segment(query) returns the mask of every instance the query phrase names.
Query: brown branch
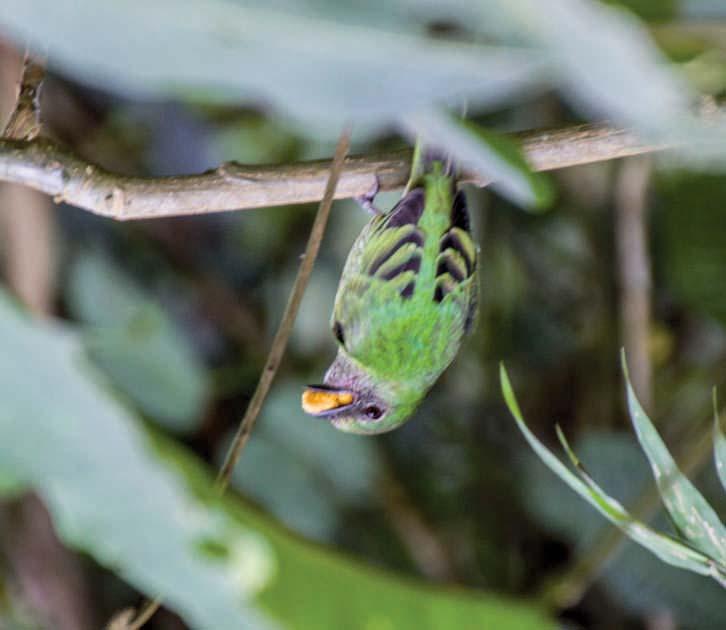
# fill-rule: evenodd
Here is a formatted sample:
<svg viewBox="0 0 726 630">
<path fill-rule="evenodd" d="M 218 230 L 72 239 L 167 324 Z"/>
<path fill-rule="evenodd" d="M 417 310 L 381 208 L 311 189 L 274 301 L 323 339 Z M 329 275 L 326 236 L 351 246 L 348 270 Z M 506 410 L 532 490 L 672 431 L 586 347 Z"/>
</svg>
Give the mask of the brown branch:
<svg viewBox="0 0 726 630">
<path fill-rule="evenodd" d="M 152 178 L 132 177 L 112 174 L 97 166 L 86 162 L 54 143 L 39 139 L 31 142 L 0 140 L 0 180 L 20 183 L 50 195 L 58 202 L 62 201 L 104 216 L 120 220 L 198 214 L 319 201 L 323 196 L 331 165 L 329 160 L 267 166 L 247 166 L 229 162 L 212 171 L 198 175 Z M 556 130 L 532 132 L 517 135 L 534 170 L 551 170 L 656 151 L 664 148 L 643 143 L 628 131 L 595 124 L 574 126 Z M 404 187 L 409 175 L 411 154 L 408 149 L 378 155 L 352 156 L 345 160 L 335 198 L 349 198 L 361 195 L 371 189 L 376 174 L 379 178 L 382 191 Z M 469 174 L 463 181 L 482 185 L 490 183 Z"/>
<path fill-rule="evenodd" d="M 304 254 L 280 324 L 273 340 L 269 354 L 256 388 L 231 444 L 217 478 L 217 487 L 222 494 L 229 484 L 233 470 L 250 436 L 255 422 L 269 391 L 283 355 L 317 256 L 327 223 L 341 172 L 349 146 L 351 132 L 347 129 L 342 132 L 338 142 L 322 200 L 315 218 Z M 107 627 L 112 628 L 124 623 L 126 630 L 138 630 L 150 619 L 161 606 L 161 598 L 158 597 L 145 603 L 134 621 L 129 621 L 127 611 L 123 611 L 113 618 Z"/>
</svg>

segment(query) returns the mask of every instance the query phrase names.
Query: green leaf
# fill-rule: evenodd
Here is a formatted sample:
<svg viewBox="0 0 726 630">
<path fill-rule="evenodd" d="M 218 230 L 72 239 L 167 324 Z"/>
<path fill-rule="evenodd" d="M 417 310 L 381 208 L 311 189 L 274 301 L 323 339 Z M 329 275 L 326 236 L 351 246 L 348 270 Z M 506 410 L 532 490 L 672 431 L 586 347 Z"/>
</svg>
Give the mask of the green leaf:
<svg viewBox="0 0 726 630">
<path fill-rule="evenodd" d="M 483 105 L 495 103 L 540 81 L 538 73 L 545 61 L 525 50 L 504 46 L 487 46 L 428 37 L 415 19 L 390 20 L 396 10 L 384 10 L 375 3 L 345 3 L 332 11 L 314 7 L 314 3 L 285 3 L 281 7 L 264 1 L 191 0 L 181 3 L 171 0 L 105 0 L 80 0 L 63 6 L 51 0 L 5 0 L 2 24 L 18 39 L 28 37 L 35 46 L 47 48 L 50 59 L 78 79 L 115 90 L 129 90 L 163 98 L 176 91 L 201 92 L 227 102 L 264 102 L 291 119 L 338 133 L 341 124 L 354 118 L 358 123 L 386 124 L 396 115 L 441 101 L 453 94 Z"/>
<path fill-rule="evenodd" d="M 624 349 L 621 354 L 622 366 L 626 382 L 628 407 L 633 425 L 642 448 L 648 457 L 661 497 L 678 531 L 694 546 L 726 567 L 726 529 L 711 506 L 685 475 L 681 473 L 660 436 L 639 402 L 630 381 Z"/>
<path fill-rule="evenodd" d="M 181 433 L 191 432 L 198 425 L 203 407 L 209 395 L 210 381 L 205 369 L 189 345 L 188 337 L 181 332 L 161 308 L 112 263 L 110 259 L 97 252 L 84 252 L 76 260 L 71 269 L 67 292 L 68 305 L 73 314 L 88 325 L 83 340 L 92 359 L 109 377 L 117 388 L 124 392 L 141 410 L 167 429 Z"/>
<path fill-rule="evenodd" d="M 672 614 L 675 627 L 705 630 L 719 627 L 723 617 L 724 590 L 716 581 L 664 564 L 654 555 L 630 540 L 626 540 L 611 550 L 598 575 L 598 587 L 632 615 L 643 616 L 667 608 Z M 545 472 L 540 461 L 533 455 L 521 457 L 519 486 L 523 494 L 523 504 L 533 521 L 573 547 L 574 556 L 572 562 L 587 563 L 593 559 L 594 546 L 607 537 L 612 525 L 556 477 Z M 612 496 L 616 496 L 626 505 L 642 501 L 643 494 L 652 483 L 651 469 L 631 431 L 613 431 L 582 428 L 573 447 L 579 458 L 587 464 L 588 473 Z M 558 580 L 556 575 L 548 592 L 558 602 L 570 596 L 571 581 Z M 716 498 L 722 492 L 718 479 L 705 472 L 698 477 Z M 662 508 L 649 525 L 655 529 L 670 526 L 670 519 Z"/>
<path fill-rule="evenodd" d="M 276 560 L 274 574 L 255 600 L 275 619 L 291 630 L 350 629 L 440 630 L 447 627 L 462 630 L 480 630 L 485 627 L 500 630 L 554 630 L 556 623 L 538 606 L 483 590 L 438 588 L 396 575 L 301 540 L 231 495 L 223 500 L 228 512 L 244 529 L 262 533 Z M 198 460 L 170 441 L 159 437 L 157 445 L 164 457 L 184 477 L 203 501 L 215 495 L 210 473 Z"/>
<path fill-rule="evenodd" d="M 726 491 L 726 437 L 719 414 L 717 404 L 716 391 L 714 387 L 713 395 L 714 415 L 714 454 L 716 467 L 719 479 Z"/>
<path fill-rule="evenodd" d="M 682 157 L 697 165 L 723 167 L 726 160 L 725 125 L 715 119 L 705 123 L 690 109 L 696 96 L 685 78 L 674 71 L 653 43 L 646 27 L 631 13 L 598 3 L 575 0 L 475 0 L 399 0 L 387 3 L 270 2 L 234 0 L 148 0 L 58 3 L 51 0 L 4 0 L 3 27 L 14 37 L 48 51 L 51 62 L 78 80 L 116 91 L 121 90 L 161 99 L 179 93 L 228 102 L 266 103 L 277 113 L 302 124 L 301 131 L 336 135 L 344 122 L 355 121 L 357 131 L 380 131 L 407 114 L 438 106 L 468 102 L 473 110 L 500 105 L 513 96 L 559 88 L 576 107 L 590 116 L 634 127 L 650 141 L 679 146 Z M 429 37 L 426 26 L 436 22 L 458 26 L 467 39 L 455 39 L 451 33 Z"/>
<path fill-rule="evenodd" d="M 484 128 L 470 121 L 452 116 L 440 110 L 433 109 L 416 113 L 405 117 L 403 124 L 414 133 L 421 136 L 427 143 L 452 155 L 457 163 L 492 180 L 492 187 L 519 204 L 526 207 L 542 209 L 550 205 L 555 195 L 549 179 L 544 174 L 532 172 L 518 145 L 513 140 Z"/>
<path fill-rule="evenodd" d="M 271 578 L 275 564 L 263 537 L 233 525 L 216 503 L 202 503 L 156 459 L 138 421 L 100 386 L 101 378 L 86 361 L 79 336 L 57 324 L 32 322 L 19 313 L 4 294 L 0 292 L 0 335 L 4 339 L 0 364 L 0 474 L 37 490 L 50 510 L 57 533 L 69 545 L 86 552 L 148 595 L 160 595 L 194 627 L 221 629 L 266 627 L 262 620 L 245 602 Z M 229 549 L 225 558 L 210 557 L 202 551 L 209 540 Z"/>
<path fill-rule="evenodd" d="M 0 475 L 13 476 L 25 485 L 37 489 L 49 509 L 57 532 L 67 544 L 82 550 L 148 595 L 158 594 L 194 628 L 218 630 L 271 627 L 248 604 L 252 599 L 283 627 L 298 630 L 329 628 L 419 630 L 496 628 L 500 630 L 553 630 L 556 626 L 541 608 L 511 598 L 463 589 L 436 589 L 374 569 L 300 540 L 231 495 L 220 498 L 208 468 L 166 437 L 145 435 L 139 422 L 102 388 L 99 376 L 85 360 L 79 336 L 57 324 L 28 321 L 0 292 L 0 335 L 4 339 L 0 370 Z"/>
<path fill-rule="evenodd" d="M 548 61 L 546 79 L 566 96 L 570 103 L 590 118 L 610 120 L 632 128 L 651 141 L 678 147 L 676 154 L 689 165 L 722 170 L 726 162 L 726 124 L 716 119 L 705 121 L 696 116 L 692 108 L 698 97 L 683 75 L 678 73 L 654 44 L 646 26 L 631 13 L 593 1 L 571 0 L 492 0 L 486 1 L 454 0 L 444 3 L 433 0 L 404 0 L 408 6 L 456 23 L 467 31 L 473 30 L 495 41 L 529 46 L 534 55 L 543 55 Z"/>
<path fill-rule="evenodd" d="M 643 19 L 656 21 L 673 20 L 677 18 L 679 5 L 682 0 L 604 0 L 608 4 L 620 5 L 627 8 Z"/>
<path fill-rule="evenodd" d="M 530 445 L 543 462 L 549 468 L 577 493 L 615 525 L 624 531 L 630 538 L 650 551 L 666 563 L 704 575 L 711 576 L 722 580 L 726 579 L 726 567 L 719 568 L 714 560 L 706 555 L 652 529 L 631 517 L 621 504 L 606 494 L 581 468 L 578 461 L 565 441 L 566 449 L 583 478 L 578 478 L 531 433 L 524 420 L 504 366 L 500 364 L 500 379 L 502 391 L 505 401 L 519 428 Z M 565 437 L 560 432 L 561 440 Z"/>
</svg>

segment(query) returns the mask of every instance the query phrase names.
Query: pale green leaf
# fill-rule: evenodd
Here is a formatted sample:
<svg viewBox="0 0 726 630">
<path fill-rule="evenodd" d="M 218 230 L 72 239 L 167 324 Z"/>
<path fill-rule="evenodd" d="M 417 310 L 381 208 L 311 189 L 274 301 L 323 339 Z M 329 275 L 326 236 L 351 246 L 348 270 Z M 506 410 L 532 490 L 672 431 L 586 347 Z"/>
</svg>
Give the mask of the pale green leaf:
<svg viewBox="0 0 726 630">
<path fill-rule="evenodd" d="M 296 120 L 327 128 L 352 120 L 383 125 L 395 115 L 446 100 L 452 95 L 485 105 L 499 102 L 524 88 L 541 82 L 540 72 L 546 60 L 521 49 L 429 38 L 414 20 L 390 20 L 391 13 L 373 5 L 344 3 L 334 11 L 316 10 L 311 3 L 219 0 L 188 0 L 182 3 L 171 0 L 78 0 L 72 3 L 59 3 L 52 0 L 4 0 L 2 22 L 16 38 L 28 37 L 34 45 L 47 48 L 51 61 L 82 80 L 114 90 L 126 89 L 162 98 L 178 90 L 202 92 L 226 101 L 261 102 Z"/>
<path fill-rule="evenodd" d="M 716 467 L 719 478 L 726 491 L 726 438 L 718 410 L 717 405 L 716 391 L 715 388 L 713 393 L 714 413 L 714 454 Z"/>
<path fill-rule="evenodd" d="M 726 567 L 726 529 L 711 506 L 685 475 L 681 473 L 660 436 L 639 402 L 630 381 L 624 349 L 621 356 L 627 391 L 628 409 L 639 441 L 649 461 L 664 504 L 679 532 L 694 546 Z"/>
<path fill-rule="evenodd" d="M 543 462 L 571 488 L 600 512 L 605 517 L 621 529 L 633 540 L 646 548 L 666 563 L 701 574 L 722 579 L 726 578 L 726 566 L 721 572 L 712 558 L 673 539 L 657 532 L 631 517 L 619 502 L 610 497 L 588 476 L 584 474 L 584 480 L 576 476 L 535 437 L 525 423 L 504 366 L 500 365 L 500 380 L 504 399 L 518 426 L 530 445 Z M 580 464 L 568 445 L 567 450 L 574 463 Z"/>
<path fill-rule="evenodd" d="M 426 143 L 451 155 L 457 164 L 479 174 L 492 181 L 491 186 L 517 203 L 529 208 L 545 208 L 553 201 L 553 190 L 548 178 L 540 173 L 534 173 L 527 163 L 519 147 L 513 140 L 484 128 L 470 121 L 451 116 L 441 110 L 431 109 L 406 116 L 403 122 L 404 126 L 415 134 L 421 136 Z"/>
<path fill-rule="evenodd" d="M 68 306 L 73 315 L 86 324 L 84 342 L 92 359 L 109 377 L 117 388 L 126 394 L 142 411 L 164 427 L 179 433 L 191 432 L 198 425 L 211 385 L 206 371 L 190 346 L 188 339 L 159 305 L 105 256 L 95 251 L 81 252 L 72 265 L 66 291 Z"/>
<path fill-rule="evenodd" d="M 283 627 L 297 630 L 394 628 L 398 630 L 436 630 L 440 628 L 518 630 L 552 630 L 556 625 L 539 606 L 481 591 L 437 589 L 395 577 L 300 540 L 230 495 L 220 499 L 209 469 L 160 434 L 149 439 L 138 422 L 102 388 L 98 375 L 86 362 L 78 336 L 53 324 L 28 321 L 0 292 L 0 334 L 4 340 L 0 364 L 0 473 L 36 489 L 49 507 L 55 528 L 66 543 L 83 551 L 149 596 L 161 594 L 167 606 L 180 613 L 193 629 L 235 630 L 270 627 L 248 604 L 252 599 Z"/>
<path fill-rule="evenodd" d="M 500 105 L 512 97 L 558 87 L 586 115 L 632 126 L 651 141 L 680 146 L 681 155 L 697 165 L 725 165 L 724 123 L 716 120 L 705 123 L 691 109 L 696 96 L 685 78 L 674 70 L 652 42 L 648 30 L 632 13 L 580 0 L 447 0 L 398 0 L 389 3 L 245 2 L 238 0 L 156 0 L 55 2 L 51 0 L 5 0 L 2 23 L 12 37 L 48 50 L 51 62 L 81 81 L 116 91 L 130 91 L 161 99 L 177 92 L 230 102 L 261 103 L 303 125 L 302 130 L 336 135 L 342 123 L 353 120 L 361 131 L 383 130 L 401 116 L 436 106 L 469 103 L 472 110 Z M 452 35 L 428 36 L 426 26 L 436 22 L 460 26 L 467 39 L 453 39 Z"/>
<path fill-rule="evenodd" d="M 0 361 L 0 474 L 37 490 L 50 510 L 57 533 L 68 545 L 82 550 L 150 596 L 159 594 L 196 628 L 225 629 L 258 628 L 266 624 L 244 602 L 269 579 L 275 567 L 262 537 L 234 526 L 217 505 L 199 502 L 154 456 L 137 420 L 99 385 L 100 377 L 86 361 L 78 335 L 52 324 L 30 322 L 15 309 L 4 294 L 0 293 L 0 334 L 4 341 Z M 210 557 L 203 552 L 212 543 L 226 551 L 225 557 Z M 247 562 L 257 557 L 253 577 Z"/>
<path fill-rule="evenodd" d="M 289 532 L 232 496 L 224 500 L 228 513 L 238 521 L 240 527 L 261 533 L 277 559 L 273 576 L 255 599 L 275 619 L 291 630 L 349 629 L 354 630 L 439 630 L 443 629 L 472 630 L 491 628 L 498 630 L 554 630 L 556 624 L 542 608 L 517 599 L 502 596 L 484 589 L 440 588 L 414 581 L 343 556 L 317 545 L 312 545 Z M 156 441 L 160 451 L 192 485 L 202 499 L 211 499 L 215 494 L 212 477 L 200 462 L 166 439 Z"/>
<path fill-rule="evenodd" d="M 642 616 L 667 608 L 672 614 L 675 627 L 704 630 L 716 629 L 723 617 L 724 590 L 717 581 L 664 564 L 659 558 L 628 539 L 612 550 L 598 575 L 598 587 L 632 615 Z M 570 545 L 574 555 L 570 562 L 587 562 L 594 545 L 607 535 L 612 525 L 556 477 L 545 472 L 540 461 L 532 457 L 522 456 L 519 486 L 522 490 L 525 508 L 536 523 Z M 586 463 L 588 473 L 612 496 L 617 496 L 624 505 L 639 503 L 652 482 L 650 467 L 631 431 L 612 431 L 582 427 L 573 446 L 580 460 Z M 663 508 L 648 524 L 653 528 L 666 527 L 671 523 Z M 720 483 L 706 471 L 699 479 L 713 492 L 720 493 Z"/>
<path fill-rule="evenodd" d="M 696 116 L 693 106 L 698 99 L 691 86 L 654 44 L 646 26 L 631 13 L 593 1 L 573 0 L 490 0 L 486 1 L 450 0 L 444 3 L 434 0 L 400 0 L 408 6 L 427 12 L 498 41 L 529 46 L 535 55 L 541 54 L 551 61 L 548 79 L 554 87 L 558 87 L 573 105 L 590 118 L 605 119 L 634 128 L 650 140 L 678 147 L 678 154 L 687 164 L 722 170 L 726 161 L 726 126 L 722 119 L 705 121 Z"/>
</svg>

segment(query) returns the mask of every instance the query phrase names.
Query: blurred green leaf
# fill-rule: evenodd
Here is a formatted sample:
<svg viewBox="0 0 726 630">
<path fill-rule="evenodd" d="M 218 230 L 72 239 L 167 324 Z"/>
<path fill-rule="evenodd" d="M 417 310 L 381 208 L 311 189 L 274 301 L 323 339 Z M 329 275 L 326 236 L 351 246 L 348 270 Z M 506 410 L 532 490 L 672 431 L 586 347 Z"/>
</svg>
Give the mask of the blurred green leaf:
<svg viewBox="0 0 726 630">
<path fill-rule="evenodd" d="M 292 120 L 303 123 L 303 132 L 336 133 L 344 122 L 354 120 L 362 131 L 381 130 L 400 117 L 435 106 L 469 102 L 472 108 L 493 107 L 518 94 L 558 87 L 586 114 L 635 127 L 652 141 L 681 146 L 680 154 L 694 164 L 724 166 L 724 124 L 714 120 L 705 125 L 690 109 L 695 95 L 683 77 L 672 70 L 654 45 L 646 28 L 632 13 L 584 0 L 509 0 L 469 1 L 399 0 L 387 6 L 377 2 L 341 4 L 298 2 L 270 3 L 214 0 L 125 2 L 82 0 L 63 6 L 49 0 L 7 0 L 2 23 L 14 37 L 48 49 L 52 61 L 81 80 L 115 90 L 129 90 L 158 97 L 177 92 L 230 102 L 264 103 Z M 427 27 L 438 21 L 456 27 L 435 38 L 427 35 Z"/>
<path fill-rule="evenodd" d="M 520 600 L 505 597 L 485 591 L 475 591 L 463 588 L 438 588 L 413 581 L 345 557 L 301 540 L 234 498 L 228 496 L 224 502 L 229 514 L 243 527 L 263 534 L 277 560 L 273 577 L 259 594 L 257 600 L 270 615 L 291 630 L 319 630 L 323 628 L 342 628 L 353 630 L 387 629 L 404 630 L 439 630 L 443 628 L 455 628 L 459 630 L 480 630 L 485 627 L 500 630 L 553 630 L 557 626 L 542 609 Z M 197 460 L 169 440 L 158 437 L 158 448 L 167 461 L 176 468 L 204 501 L 214 495 L 214 487 L 208 470 Z M 254 435 L 248 446 L 256 441 Z"/>
<path fill-rule="evenodd" d="M 427 143 L 451 154 L 457 163 L 492 180 L 492 187 L 519 204 L 531 208 L 544 208 L 550 205 L 553 199 L 554 193 L 551 183 L 545 175 L 533 172 L 527 163 L 521 150 L 513 140 L 484 128 L 470 121 L 452 116 L 440 110 L 428 110 L 409 115 L 404 119 L 404 124 L 416 134 L 422 136 Z"/>
<path fill-rule="evenodd" d="M 535 437 L 526 425 L 515 397 L 505 367 L 500 365 L 500 376 L 502 391 L 505 401 L 518 426 L 530 445 L 544 463 L 562 480 L 610 521 L 621 529 L 632 539 L 653 553 L 666 563 L 704 575 L 726 579 L 726 567 L 719 569 L 714 559 L 674 539 L 659 533 L 631 517 L 621 504 L 605 493 L 592 478 L 587 475 L 559 430 L 558 434 L 570 458 L 580 474 L 581 479 L 576 476 Z"/>
<path fill-rule="evenodd" d="M 717 561 L 726 568 L 726 529 L 711 506 L 685 475 L 681 473 L 656 429 L 638 401 L 630 380 L 624 350 L 621 355 L 623 372 L 626 382 L 628 407 L 633 425 L 641 446 L 648 458 L 662 499 L 679 533 L 691 544 Z"/>
<path fill-rule="evenodd" d="M 4 474 L 0 469 L 0 496 L 5 497 L 13 497 L 21 494 L 28 488 L 12 474 Z"/>
<path fill-rule="evenodd" d="M 182 433 L 192 431 L 198 425 L 203 407 L 209 394 L 210 384 L 206 371 L 194 354 L 185 337 L 160 307 L 104 256 L 96 252 L 87 251 L 78 256 L 71 269 L 67 292 L 68 305 L 74 316 L 89 325 L 84 338 L 87 350 L 94 361 L 110 378 L 118 388 L 131 398 L 143 412 L 170 430 Z"/>
<path fill-rule="evenodd" d="M 543 58 L 515 48 L 481 45 L 427 37 L 415 19 L 390 21 L 391 13 L 372 3 L 345 3 L 333 11 L 307 3 L 286 2 L 282 3 L 200 0 L 179 3 L 171 0 L 107 1 L 82 0 L 63 6 L 48 0 L 7 0 L 2 23 L 18 38 L 28 37 L 36 46 L 46 46 L 53 61 L 82 80 L 113 89 L 125 89 L 160 96 L 176 91 L 206 91 L 208 96 L 230 101 L 266 102 L 290 118 L 337 132 L 341 124 L 350 119 L 382 126 L 397 114 L 439 102 L 454 94 L 486 106 L 540 81 L 537 71 L 543 67 Z"/>
<path fill-rule="evenodd" d="M 724 122 L 700 120 L 691 108 L 697 96 L 683 76 L 672 67 L 654 44 L 646 26 L 632 13 L 594 1 L 574 0 L 516 0 L 493 0 L 485 1 L 453 0 L 443 3 L 432 0 L 400 0 L 421 12 L 424 4 L 428 12 L 442 20 L 453 21 L 466 31 L 474 31 L 495 41 L 528 46 L 534 55 L 544 55 L 548 61 L 546 81 L 561 90 L 572 104 L 589 117 L 605 119 L 636 128 L 648 139 L 677 147 L 682 160 L 693 166 L 722 169 L 726 161 L 723 139 L 726 135 Z"/>
<path fill-rule="evenodd" d="M 714 455 L 717 474 L 726 492 L 726 438 L 720 418 L 717 406 L 716 391 L 714 388 L 713 398 L 714 408 Z"/>
<path fill-rule="evenodd" d="M 666 135 L 671 132 L 664 125 L 675 122 L 683 123 L 687 116 L 691 96 L 688 87 L 668 65 L 654 46 L 646 29 L 634 16 L 596 2 L 573 0 L 551 0 L 545 3 L 535 0 L 497 0 L 487 3 L 471 3 L 466 11 L 476 13 L 478 27 L 491 34 L 499 32 L 521 33 L 520 38 L 545 50 L 554 56 L 556 69 L 560 83 L 578 105 L 596 116 L 606 116 L 643 129 Z M 458 6 L 466 4 L 459 0 Z"/>
<path fill-rule="evenodd" d="M 0 333 L 5 341 L 0 358 L 0 472 L 38 490 L 51 513 L 56 530 L 67 544 L 83 550 L 148 595 L 159 594 L 195 628 L 233 629 L 270 627 L 244 603 L 252 597 L 286 628 L 299 630 L 327 628 L 421 630 L 449 627 L 465 630 L 492 627 L 503 630 L 544 630 L 556 627 L 541 609 L 519 601 L 490 594 L 436 589 L 403 580 L 345 559 L 293 537 L 231 496 L 221 499 L 207 468 L 161 434 L 152 440 L 143 434 L 140 423 L 99 386 L 99 375 L 86 363 L 78 336 L 54 324 L 30 322 L 0 296 Z"/>
<path fill-rule="evenodd" d="M 655 20 L 659 21 L 664 20 L 674 19 L 678 17 L 678 11 L 680 0 L 605 0 L 605 3 L 626 8 L 632 11 L 641 18 L 647 20 Z"/>
<path fill-rule="evenodd" d="M 85 360 L 79 336 L 56 325 L 30 322 L 14 309 L 4 294 L 0 294 L 0 333 L 5 341 L 0 356 L 0 473 L 37 490 L 50 510 L 57 533 L 68 545 L 85 551 L 149 595 L 160 594 L 195 627 L 216 629 L 267 626 L 244 602 L 269 580 L 275 568 L 263 537 L 235 526 L 214 503 L 202 504 L 190 494 L 181 481 L 156 461 L 138 422 L 99 385 L 100 377 Z M 225 558 L 209 558 L 200 552 L 203 541 L 214 540 L 231 550 Z"/>
<path fill-rule="evenodd" d="M 72 315 L 86 324 L 97 327 L 125 326 L 149 301 L 127 275 L 121 272 L 107 256 L 96 250 L 83 250 L 72 262 L 65 290 L 65 298 Z"/>
</svg>

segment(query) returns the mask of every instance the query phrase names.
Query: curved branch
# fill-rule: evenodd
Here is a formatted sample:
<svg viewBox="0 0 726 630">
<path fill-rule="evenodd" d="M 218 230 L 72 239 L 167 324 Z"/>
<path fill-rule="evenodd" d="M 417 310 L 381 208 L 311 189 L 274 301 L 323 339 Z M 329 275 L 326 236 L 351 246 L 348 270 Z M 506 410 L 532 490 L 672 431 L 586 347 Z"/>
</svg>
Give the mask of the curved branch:
<svg viewBox="0 0 726 630">
<path fill-rule="evenodd" d="M 117 175 L 86 162 L 54 143 L 40 139 L 28 142 L 0 139 L 0 181 L 20 183 L 53 196 L 56 202 L 63 202 L 118 220 L 167 217 L 321 201 L 332 161 L 325 160 L 279 165 L 251 166 L 227 163 L 214 170 L 199 175 L 147 178 Z M 646 153 L 665 148 L 642 143 L 630 132 L 601 125 L 580 125 L 557 130 L 533 132 L 517 135 L 534 170 L 549 170 Z M 370 190 L 377 174 L 382 191 L 404 187 L 409 174 L 411 151 L 401 150 L 378 155 L 352 156 L 346 159 L 335 195 L 337 199 L 358 196 Z M 483 186 L 489 183 L 474 175 L 467 175 L 463 181 Z"/>
</svg>

